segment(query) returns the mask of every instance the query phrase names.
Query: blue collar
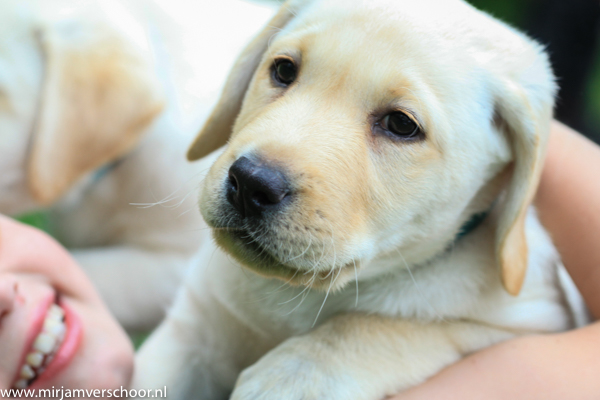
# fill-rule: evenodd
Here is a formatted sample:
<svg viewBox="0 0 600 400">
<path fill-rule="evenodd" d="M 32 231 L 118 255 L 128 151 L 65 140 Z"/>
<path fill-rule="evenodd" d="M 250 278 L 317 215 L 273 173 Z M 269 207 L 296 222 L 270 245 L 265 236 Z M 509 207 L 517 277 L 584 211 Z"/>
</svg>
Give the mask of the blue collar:
<svg viewBox="0 0 600 400">
<path fill-rule="evenodd" d="M 483 222 L 491 212 L 491 211 L 496 203 L 495 201 L 488 210 L 481 212 L 473 214 L 461 227 L 456 235 L 454 239 L 446 248 L 424 264 L 427 264 L 438 257 L 452 250 L 455 245 L 463 238 L 472 232 L 483 223 Z"/>
<path fill-rule="evenodd" d="M 482 212 L 477 213 L 472 215 L 471 218 L 464 223 L 459 230 L 454 241 L 456 242 L 473 231 L 478 227 L 479 227 L 489 214 L 490 214 L 491 208 L 490 209 Z"/>
</svg>

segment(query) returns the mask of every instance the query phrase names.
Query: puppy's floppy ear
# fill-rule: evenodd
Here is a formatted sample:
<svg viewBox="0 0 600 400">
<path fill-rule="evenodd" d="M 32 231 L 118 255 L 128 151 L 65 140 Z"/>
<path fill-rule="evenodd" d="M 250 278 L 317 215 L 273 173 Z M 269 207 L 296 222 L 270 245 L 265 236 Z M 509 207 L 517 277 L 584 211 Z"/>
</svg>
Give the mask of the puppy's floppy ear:
<svg viewBox="0 0 600 400">
<path fill-rule="evenodd" d="M 38 113 L 28 165 L 28 183 L 34 198 L 43 205 L 52 203 L 83 175 L 127 153 L 137 142 L 163 106 L 159 83 L 154 76 L 151 60 L 119 32 L 107 25 L 84 21 L 62 21 L 43 27 L 38 34 L 45 58 L 45 70 Z"/>
<path fill-rule="evenodd" d="M 252 42 L 248 45 L 237 59 L 228 77 L 217 105 L 195 139 L 188 151 L 187 156 L 188 160 L 193 161 L 201 158 L 224 145 L 228 140 L 237 116 L 240 111 L 244 97 L 254 73 L 267 49 L 270 39 L 295 16 L 298 4 L 304 2 L 303 0 L 290 0 L 283 4 L 278 12 Z"/>
<path fill-rule="evenodd" d="M 536 191 L 543 166 L 546 146 L 549 133 L 554 101 L 555 87 L 554 79 L 545 55 L 540 50 L 536 60 L 524 70 L 499 83 L 499 89 L 496 93 L 496 112 L 497 122 L 508 137 L 514 158 L 512 175 L 499 214 L 496 239 L 496 255 L 504 287 L 511 295 L 518 295 L 524 280 L 528 261 L 528 249 L 525 234 L 525 223 L 528 207 L 532 201 Z"/>
</svg>

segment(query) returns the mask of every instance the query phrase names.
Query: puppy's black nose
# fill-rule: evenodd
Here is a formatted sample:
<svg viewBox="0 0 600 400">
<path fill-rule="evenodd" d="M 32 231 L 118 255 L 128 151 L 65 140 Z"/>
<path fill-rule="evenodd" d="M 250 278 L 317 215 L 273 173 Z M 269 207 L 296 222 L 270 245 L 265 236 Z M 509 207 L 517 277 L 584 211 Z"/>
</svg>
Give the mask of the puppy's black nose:
<svg viewBox="0 0 600 400">
<path fill-rule="evenodd" d="M 279 208 L 290 193 L 291 189 L 283 173 L 277 169 L 273 167 L 258 163 L 245 157 L 241 157 L 229 168 L 229 175 L 227 185 L 227 199 L 240 213 L 242 217 L 257 217 L 266 211 L 275 210 Z"/>
</svg>

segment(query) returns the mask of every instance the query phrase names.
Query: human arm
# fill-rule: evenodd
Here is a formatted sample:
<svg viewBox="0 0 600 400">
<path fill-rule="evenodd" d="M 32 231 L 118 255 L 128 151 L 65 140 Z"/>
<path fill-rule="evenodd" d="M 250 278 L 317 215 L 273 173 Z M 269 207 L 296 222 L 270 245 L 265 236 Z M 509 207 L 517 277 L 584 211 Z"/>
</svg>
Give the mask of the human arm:
<svg viewBox="0 0 600 400">
<path fill-rule="evenodd" d="M 502 343 L 479 352 L 447 368 L 422 385 L 413 388 L 393 398 L 395 400 L 409 400 L 432 399 L 440 400 L 497 399 L 542 399 L 547 400 L 573 398 L 580 400 L 597 399 L 600 395 L 600 382 L 597 378 L 600 371 L 600 321 L 583 328 L 560 334 L 525 337 Z M 582 294 L 590 310 L 595 317 L 600 317 L 600 248 L 600 180 L 598 176 L 600 169 L 600 147 L 563 125 L 555 122 L 552 128 L 547 158 L 535 203 L 542 222 L 549 231 L 566 267 Z"/>
<path fill-rule="evenodd" d="M 600 243 L 600 147 L 564 125 L 555 122 L 553 126 L 545 166 L 535 202 L 542 223 L 550 233 L 566 267 L 585 300 L 591 312 L 596 318 L 600 318 Z"/>
</svg>

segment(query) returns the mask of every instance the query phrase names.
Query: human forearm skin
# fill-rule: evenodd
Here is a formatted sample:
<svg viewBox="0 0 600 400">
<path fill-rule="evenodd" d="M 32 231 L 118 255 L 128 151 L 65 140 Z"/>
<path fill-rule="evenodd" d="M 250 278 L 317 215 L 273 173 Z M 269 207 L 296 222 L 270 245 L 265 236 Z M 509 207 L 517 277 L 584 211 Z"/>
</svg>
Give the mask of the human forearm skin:
<svg viewBox="0 0 600 400">
<path fill-rule="evenodd" d="M 596 323 L 587 327 L 566 333 L 542 336 L 529 336 L 502 343 L 479 352 L 446 369 L 422 385 L 413 388 L 393 398 L 393 400 L 482 400 L 563 400 L 567 399 L 588 400 L 597 400 L 600 395 L 600 382 L 597 378 L 600 373 L 600 324 Z"/>
<path fill-rule="evenodd" d="M 552 129 L 546 162 L 535 202 L 542 223 L 550 233 L 567 269 L 583 296 L 590 310 L 595 317 L 600 317 L 600 253 L 600 147 L 562 124 L 555 122 Z"/>
</svg>

